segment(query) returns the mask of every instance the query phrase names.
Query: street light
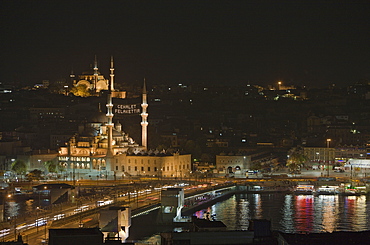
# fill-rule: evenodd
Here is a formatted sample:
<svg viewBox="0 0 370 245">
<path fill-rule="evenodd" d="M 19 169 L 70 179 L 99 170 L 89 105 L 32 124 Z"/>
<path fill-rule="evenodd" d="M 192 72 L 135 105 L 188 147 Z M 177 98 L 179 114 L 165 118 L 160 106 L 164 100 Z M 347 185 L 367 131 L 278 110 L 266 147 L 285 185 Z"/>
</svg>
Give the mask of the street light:
<svg viewBox="0 0 370 245">
<path fill-rule="evenodd" d="M 35 221 L 36 228 L 37 234 L 38 232 L 38 221 L 39 223 L 38 218 L 38 213 L 39 207 L 37 207 L 36 210 L 36 223 Z"/>
<path fill-rule="evenodd" d="M 326 139 L 327 144 L 327 148 L 330 148 L 330 145 L 331 139 Z"/>
<path fill-rule="evenodd" d="M 329 177 L 330 159 L 329 161 L 330 157 L 329 151 L 331 139 L 326 139 L 327 145 L 327 157 L 328 155 L 327 162 L 328 162 L 327 169 L 327 176 Z"/>
<path fill-rule="evenodd" d="M 4 195 L 6 194 L 4 193 L 3 192 L 2 199 L 2 214 L 1 221 L 2 223 L 5 219 L 5 201 L 6 197 L 9 198 L 11 197 L 11 194 Z"/>
<path fill-rule="evenodd" d="M 280 80 L 278 83 L 278 89 L 279 91 L 282 83 Z"/>
</svg>

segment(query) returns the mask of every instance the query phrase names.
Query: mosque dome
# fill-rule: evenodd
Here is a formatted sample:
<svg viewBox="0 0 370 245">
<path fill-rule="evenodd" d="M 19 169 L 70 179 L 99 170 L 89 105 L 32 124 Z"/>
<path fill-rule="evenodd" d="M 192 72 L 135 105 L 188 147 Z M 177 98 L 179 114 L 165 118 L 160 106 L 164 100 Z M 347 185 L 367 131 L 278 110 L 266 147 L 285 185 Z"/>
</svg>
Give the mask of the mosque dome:
<svg viewBox="0 0 370 245">
<path fill-rule="evenodd" d="M 80 134 L 80 136 L 91 137 L 96 136 L 98 133 L 99 132 L 95 129 L 91 127 L 85 127 L 83 131 Z"/>
<path fill-rule="evenodd" d="M 98 112 L 94 113 L 93 113 L 89 119 L 90 122 L 104 123 L 108 121 L 107 120 L 106 114 L 101 111 Z"/>
</svg>

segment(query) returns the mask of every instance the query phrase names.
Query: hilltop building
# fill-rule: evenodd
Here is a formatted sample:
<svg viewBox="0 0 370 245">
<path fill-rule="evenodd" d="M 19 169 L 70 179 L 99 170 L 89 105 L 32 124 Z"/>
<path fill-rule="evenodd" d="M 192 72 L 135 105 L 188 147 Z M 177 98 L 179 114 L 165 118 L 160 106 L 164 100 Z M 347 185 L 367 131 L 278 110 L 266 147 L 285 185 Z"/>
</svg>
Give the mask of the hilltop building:
<svg viewBox="0 0 370 245">
<path fill-rule="evenodd" d="M 109 83 L 110 80 L 105 78 L 100 72 L 98 68 L 98 64 L 96 56 L 95 57 L 94 64 L 93 68 L 80 74 L 76 80 L 76 76 L 73 71 L 71 72 L 70 77 L 72 84 L 76 87 L 82 85 L 86 86 L 86 89 L 93 91 L 94 94 L 97 94 L 104 90 L 110 90 L 112 94 L 112 97 L 119 98 L 125 98 L 126 96 L 126 92 L 124 91 L 118 91 L 114 89 L 114 83 Z M 114 76 L 114 74 L 111 69 L 111 73 L 110 76 Z M 112 68 L 114 72 L 114 68 L 110 67 Z"/>
</svg>

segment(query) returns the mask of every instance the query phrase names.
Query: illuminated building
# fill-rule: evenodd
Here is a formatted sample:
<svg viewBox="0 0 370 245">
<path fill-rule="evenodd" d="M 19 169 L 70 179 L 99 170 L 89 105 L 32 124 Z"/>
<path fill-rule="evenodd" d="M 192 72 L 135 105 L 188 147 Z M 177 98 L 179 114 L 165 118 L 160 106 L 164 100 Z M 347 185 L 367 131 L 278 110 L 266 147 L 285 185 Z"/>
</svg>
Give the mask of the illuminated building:
<svg viewBox="0 0 370 245">
<path fill-rule="evenodd" d="M 113 106 L 112 97 L 114 78 L 113 58 L 111 58 L 110 79 L 108 84 L 107 105 L 107 113 L 100 112 L 83 125 L 79 126 L 79 132 L 68 140 L 67 145 L 59 148 L 59 153 L 58 158 L 59 164 L 65 168 L 65 178 L 75 179 L 99 177 L 121 177 L 133 175 L 142 175 L 184 177 L 189 175 L 191 168 L 191 154 L 185 155 L 177 153 L 171 154 L 167 154 L 163 152 L 147 150 L 147 123 L 148 114 L 146 110 L 148 106 L 146 96 L 146 85 L 144 80 L 142 103 L 141 121 L 142 133 L 142 146 L 135 142 L 127 133 L 122 130 L 122 126 L 119 122 L 113 123 Z"/>
<path fill-rule="evenodd" d="M 110 90 L 113 98 L 125 98 L 126 96 L 126 92 L 124 91 L 119 91 L 115 90 L 114 85 L 114 83 L 109 83 L 109 80 L 104 77 L 100 72 L 98 68 L 98 64 L 96 56 L 95 57 L 94 64 L 94 68 L 84 72 L 80 75 L 79 75 L 77 80 L 73 70 L 70 75 L 70 76 L 72 84 L 76 87 L 82 85 L 86 86 L 87 91 L 88 90 L 93 91 L 93 94 L 97 94 L 102 91 L 105 90 Z M 110 77 L 114 76 L 114 68 L 112 67 L 109 69 L 111 70 Z"/>
<path fill-rule="evenodd" d="M 219 173 L 232 174 L 232 173 L 239 174 L 243 174 L 248 170 L 250 169 L 251 165 L 251 156 L 236 155 L 232 155 L 231 154 L 227 155 L 216 155 L 216 167 Z"/>
<path fill-rule="evenodd" d="M 95 57 L 93 71 L 90 70 L 78 76 L 78 80 L 73 80 L 73 84 L 74 86 L 85 85 L 87 89 L 93 90 L 93 91 L 98 93 L 102 90 L 108 90 L 109 82 L 109 80 L 104 78 L 104 76 L 99 72 L 97 60 L 96 55 Z M 69 76 L 73 79 L 75 78 L 74 73 Z"/>
</svg>

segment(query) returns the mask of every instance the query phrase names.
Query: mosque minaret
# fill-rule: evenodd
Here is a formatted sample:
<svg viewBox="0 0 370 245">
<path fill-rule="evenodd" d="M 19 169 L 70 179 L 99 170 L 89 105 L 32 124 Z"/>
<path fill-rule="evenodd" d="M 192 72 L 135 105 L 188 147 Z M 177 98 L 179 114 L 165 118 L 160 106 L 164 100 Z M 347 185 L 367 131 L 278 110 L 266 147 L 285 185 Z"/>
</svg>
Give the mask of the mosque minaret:
<svg viewBox="0 0 370 245">
<path fill-rule="evenodd" d="M 164 154 L 157 150 L 152 150 L 148 149 L 148 135 L 147 131 L 148 123 L 148 107 L 146 81 L 144 81 L 142 92 L 141 113 L 142 141 L 140 145 L 133 140 L 122 128 L 122 124 L 119 122 L 113 123 L 113 98 L 117 98 L 117 103 L 126 103 L 122 100 L 125 96 L 116 97 L 118 91 L 114 91 L 114 61 L 111 56 L 110 65 L 110 79 L 106 79 L 98 72 L 96 58 L 93 73 L 83 74 L 77 84 L 83 84 L 97 92 L 101 90 L 107 90 L 107 102 L 106 104 L 107 112 L 103 113 L 99 108 L 99 112 L 94 114 L 78 127 L 78 133 L 72 136 L 65 145 L 59 148 L 58 161 L 60 166 L 65 169 L 65 178 L 74 179 L 77 173 L 78 179 L 86 178 L 90 178 L 97 175 L 97 179 L 106 178 L 124 178 L 127 176 L 143 176 L 183 177 L 191 175 L 191 155 L 177 152 Z M 98 80 L 98 86 L 93 82 Z"/>
<path fill-rule="evenodd" d="M 110 82 L 111 80 L 110 84 L 109 89 L 111 92 L 114 91 L 114 81 L 113 83 L 114 79 L 114 71 L 113 62 L 113 58 L 111 55 L 111 60 L 110 75 Z"/>
<path fill-rule="evenodd" d="M 142 99 L 142 105 L 141 103 L 142 111 L 141 115 L 142 119 L 141 125 L 142 127 L 142 145 L 146 150 L 147 148 L 147 129 L 148 123 L 147 119 L 148 115 L 147 111 L 148 103 L 147 105 L 147 100 L 146 83 L 144 78 L 143 92 Z"/>
<path fill-rule="evenodd" d="M 112 157 L 113 153 L 112 149 L 113 139 L 112 134 L 113 136 L 113 125 L 114 127 L 113 120 L 112 120 L 114 115 L 113 114 L 112 110 L 113 106 L 112 99 L 112 89 L 114 81 L 114 74 L 113 57 L 111 57 L 110 77 L 109 87 L 108 91 L 107 106 L 107 115 L 106 113 L 108 124 L 107 122 L 108 134 L 108 142 L 107 157 Z"/>
<path fill-rule="evenodd" d="M 98 69 L 97 58 L 95 54 L 94 67 L 94 75 L 93 73 L 94 78 L 93 89 L 95 92 L 97 88 L 98 78 Z"/>
</svg>

